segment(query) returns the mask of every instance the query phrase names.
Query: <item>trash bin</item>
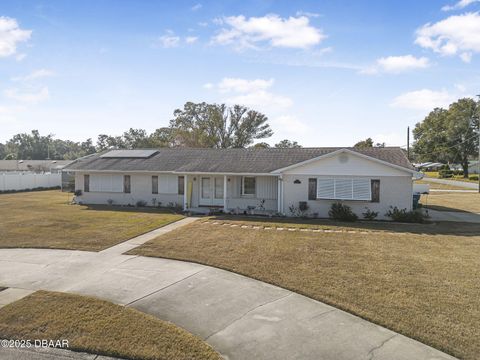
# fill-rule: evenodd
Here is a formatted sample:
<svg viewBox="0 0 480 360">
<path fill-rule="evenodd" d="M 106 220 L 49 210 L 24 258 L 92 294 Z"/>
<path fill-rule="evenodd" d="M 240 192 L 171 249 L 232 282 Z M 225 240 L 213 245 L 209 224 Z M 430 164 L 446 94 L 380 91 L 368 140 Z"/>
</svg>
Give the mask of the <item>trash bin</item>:
<svg viewBox="0 0 480 360">
<path fill-rule="evenodd" d="M 421 194 L 413 194 L 413 209 L 417 209 L 419 204 L 419 199 L 420 201 Z"/>
</svg>

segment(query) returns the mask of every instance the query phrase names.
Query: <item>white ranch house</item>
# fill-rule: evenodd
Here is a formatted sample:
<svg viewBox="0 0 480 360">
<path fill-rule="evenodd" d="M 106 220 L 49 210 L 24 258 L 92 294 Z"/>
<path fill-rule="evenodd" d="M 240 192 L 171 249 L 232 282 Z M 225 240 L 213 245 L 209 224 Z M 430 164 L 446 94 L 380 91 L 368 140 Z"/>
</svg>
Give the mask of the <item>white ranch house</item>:
<svg viewBox="0 0 480 360">
<path fill-rule="evenodd" d="M 308 214 L 326 218 L 332 202 L 341 201 L 347 204 L 359 215 L 367 208 L 379 212 L 380 219 L 391 206 L 412 209 L 413 183 L 412 179 L 418 175 L 400 148 L 386 147 L 364 149 L 342 148 L 254 149 L 207 149 L 167 148 L 143 150 L 112 150 L 105 153 L 92 155 L 76 160 L 64 170 L 75 172 L 75 189 L 82 192 L 76 198 L 81 204 L 95 204 L 134 205 L 141 200 L 152 206 L 175 204 L 182 206 L 184 210 L 197 211 L 214 208 L 234 213 L 258 213 L 290 215 L 290 206 L 298 207 L 301 201 L 308 204 Z"/>
</svg>

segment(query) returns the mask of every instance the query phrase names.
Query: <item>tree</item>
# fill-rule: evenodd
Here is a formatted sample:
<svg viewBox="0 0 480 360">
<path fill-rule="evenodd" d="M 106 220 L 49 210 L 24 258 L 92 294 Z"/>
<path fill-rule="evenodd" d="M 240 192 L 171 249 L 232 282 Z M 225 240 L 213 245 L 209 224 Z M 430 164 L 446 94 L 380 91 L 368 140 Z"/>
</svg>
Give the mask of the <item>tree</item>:
<svg viewBox="0 0 480 360">
<path fill-rule="evenodd" d="M 187 102 L 182 109 L 178 109 L 174 111 L 174 119 L 170 120 L 171 141 L 175 146 L 221 148 L 244 148 L 250 145 L 256 140 L 270 137 L 273 133 L 268 123 L 268 119 L 265 115 L 258 112 L 239 105 L 228 107 L 224 104 L 217 104 L 197 103 Z"/>
<path fill-rule="evenodd" d="M 268 143 L 264 142 L 259 142 L 261 143 L 257 143 L 251 146 L 250 147 L 250 148 L 261 149 L 266 149 L 270 148 L 270 145 Z"/>
<path fill-rule="evenodd" d="M 4 159 L 7 154 L 6 153 L 6 146 L 4 144 L 0 143 L 0 159 Z"/>
<path fill-rule="evenodd" d="M 468 163 L 469 157 L 478 154 L 478 135 L 480 108 L 479 104 L 472 99 L 464 98 L 452 103 L 447 110 L 441 108 L 437 108 L 430 112 L 422 122 L 416 124 L 413 134 L 415 141 L 413 149 L 417 161 L 456 162 L 460 163 L 464 171 L 464 177 L 468 177 Z"/>
<path fill-rule="evenodd" d="M 285 139 L 274 145 L 275 148 L 301 148 L 302 146 L 297 143 L 299 142 L 295 141 L 291 141 L 287 139 Z"/>
<path fill-rule="evenodd" d="M 374 146 L 374 144 L 372 138 L 366 138 L 368 139 L 357 142 L 354 146 L 354 148 L 364 149 L 365 148 L 370 148 Z"/>
</svg>

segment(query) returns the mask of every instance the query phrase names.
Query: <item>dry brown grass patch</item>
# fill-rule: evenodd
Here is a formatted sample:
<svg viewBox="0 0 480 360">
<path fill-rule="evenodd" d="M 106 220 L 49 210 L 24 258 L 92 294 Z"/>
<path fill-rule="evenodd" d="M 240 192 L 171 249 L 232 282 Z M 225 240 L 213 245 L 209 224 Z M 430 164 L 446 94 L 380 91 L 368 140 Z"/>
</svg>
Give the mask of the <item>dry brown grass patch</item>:
<svg viewBox="0 0 480 360">
<path fill-rule="evenodd" d="M 163 360 L 220 359 L 219 355 L 205 342 L 184 330 L 172 324 L 130 308 L 126 308 L 109 302 L 89 297 L 53 292 L 39 291 L 31 295 L 0 309 L 0 338 L 7 339 L 29 339 L 68 340 L 70 350 L 86 352 L 130 359 Z"/>
<path fill-rule="evenodd" d="M 184 216 L 156 210 L 102 206 L 90 206 L 70 205 L 72 194 L 56 191 L 43 191 L 41 192 L 28 192 L 13 194 L 0 194 L 0 248 L 18 248 L 22 247 L 41 248 L 54 248 L 97 251 L 101 250 L 182 218 Z"/>
<path fill-rule="evenodd" d="M 348 229 L 368 228 L 368 233 L 333 233 L 265 230 L 197 223 L 182 228 L 153 240 L 129 252 L 133 254 L 163 257 L 197 262 L 229 270 L 283 287 L 333 305 L 459 357 L 475 359 L 480 352 L 480 283 L 478 279 L 480 275 L 480 224 L 437 224 L 433 225 L 383 224 L 339 224 L 330 223 L 326 226 Z M 241 220 L 237 223 L 248 223 L 258 226 L 277 226 L 276 220 L 266 221 Z M 285 220 L 279 224 L 291 226 L 293 220 Z M 299 226 L 325 226 L 310 222 Z"/>
</svg>

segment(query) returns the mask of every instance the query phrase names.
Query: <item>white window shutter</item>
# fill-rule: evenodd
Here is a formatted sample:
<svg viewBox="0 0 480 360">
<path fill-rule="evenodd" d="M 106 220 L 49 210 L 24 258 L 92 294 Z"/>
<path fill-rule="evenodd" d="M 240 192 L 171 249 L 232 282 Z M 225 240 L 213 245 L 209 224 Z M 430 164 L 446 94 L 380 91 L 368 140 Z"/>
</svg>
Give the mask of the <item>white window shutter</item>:
<svg viewBox="0 0 480 360">
<path fill-rule="evenodd" d="M 353 194 L 352 181 L 351 179 L 335 179 L 335 198 L 337 199 L 341 199 L 350 200 L 353 198 Z"/>
<path fill-rule="evenodd" d="M 353 179 L 353 199 L 356 200 L 371 200 L 371 190 L 370 179 Z"/>
<path fill-rule="evenodd" d="M 334 179 L 326 179 L 318 178 L 317 181 L 317 198 L 324 199 L 333 199 L 335 196 L 334 190 L 335 188 Z"/>
</svg>

